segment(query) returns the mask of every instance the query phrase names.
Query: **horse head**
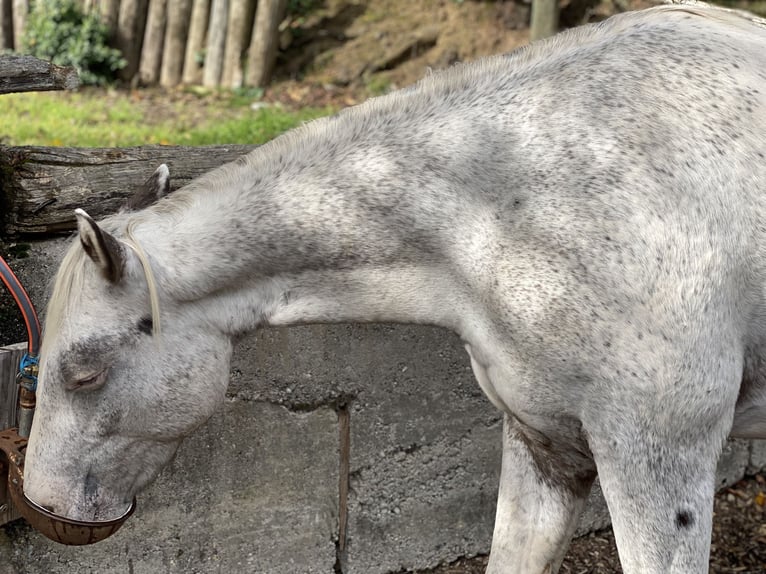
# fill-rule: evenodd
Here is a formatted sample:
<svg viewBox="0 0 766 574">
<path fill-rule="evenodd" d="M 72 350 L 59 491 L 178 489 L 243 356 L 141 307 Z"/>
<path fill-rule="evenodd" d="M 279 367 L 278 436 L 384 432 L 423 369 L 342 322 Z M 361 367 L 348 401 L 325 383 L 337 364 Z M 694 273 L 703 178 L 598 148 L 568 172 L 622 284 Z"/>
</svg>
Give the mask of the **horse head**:
<svg viewBox="0 0 766 574">
<path fill-rule="evenodd" d="M 131 236 L 130 219 L 137 215 L 129 210 L 98 224 L 82 210 L 76 210 L 79 238 L 71 245 L 58 272 L 48 308 L 38 390 L 38 405 L 26 454 L 24 488 L 28 499 L 53 513 L 72 520 L 105 521 L 123 515 L 137 493 L 152 481 L 174 454 L 182 439 L 204 423 L 223 399 L 227 383 L 230 339 L 208 326 L 195 310 L 194 301 L 174 301 L 165 288 L 166 268 Z M 128 204 L 129 209 L 143 208 L 168 192 L 168 170 L 163 164 Z"/>
</svg>

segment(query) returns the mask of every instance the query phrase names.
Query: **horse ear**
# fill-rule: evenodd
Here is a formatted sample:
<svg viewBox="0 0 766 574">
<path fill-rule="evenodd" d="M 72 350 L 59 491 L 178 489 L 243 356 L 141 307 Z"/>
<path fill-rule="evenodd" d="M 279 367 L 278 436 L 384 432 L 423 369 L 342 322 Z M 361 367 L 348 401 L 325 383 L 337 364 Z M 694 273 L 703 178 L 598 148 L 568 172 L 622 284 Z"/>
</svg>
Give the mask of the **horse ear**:
<svg viewBox="0 0 766 574">
<path fill-rule="evenodd" d="M 130 210 L 139 210 L 148 207 L 164 196 L 168 194 L 170 190 L 169 170 L 166 164 L 161 164 L 144 184 L 127 200 L 127 208 Z"/>
<path fill-rule="evenodd" d="M 124 249 L 120 242 L 110 234 L 104 230 L 82 209 L 75 209 L 80 241 L 86 253 L 97 266 L 104 277 L 111 283 L 116 283 L 121 279 L 125 263 L 125 254 Z"/>
</svg>

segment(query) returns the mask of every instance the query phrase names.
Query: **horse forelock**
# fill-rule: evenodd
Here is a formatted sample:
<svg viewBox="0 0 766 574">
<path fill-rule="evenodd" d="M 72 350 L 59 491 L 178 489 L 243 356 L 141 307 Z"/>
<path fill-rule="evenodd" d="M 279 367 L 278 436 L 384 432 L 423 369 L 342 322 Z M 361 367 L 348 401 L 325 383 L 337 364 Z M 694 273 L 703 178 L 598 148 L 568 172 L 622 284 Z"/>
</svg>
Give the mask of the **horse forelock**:
<svg viewBox="0 0 766 574">
<path fill-rule="evenodd" d="M 54 280 L 53 286 L 46 310 L 43 344 L 41 354 L 45 356 L 47 348 L 46 342 L 53 340 L 60 330 L 65 317 L 73 312 L 73 307 L 82 295 L 84 285 L 90 275 L 88 271 L 89 258 L 78 239 L 75 239 L 68 249 L 62 260 Z M 150 301 L 152 321 L 152 334 L 158 341 L 160 332 L 160 302 L 158 284 L 148 256 L 142 245 L 133 234 L 134 223 L 129 223 L 125 230 L 125 236 L 119 241 L 135 254 L 140 264 L 147 286 Z"/>
<path fill-rule="evenodd" d="M 133 220 L 128 225 L 126 229 L 126 238 L 125 243 L 136 255 L 141 265 L 149 294 L 152 320 L 152 334 L 158 343 L 161 329 L 160 314 L 160 302 L 158 284 L 149 258 L 141 243 L 136 238 L 134 234 L 134 229 L 139 221 Z"/>
<path fill-rule="evenodd" d="M 75 298 L 81 295 L 85 280 L 87 255 L 78 240 L 71 244 L 60 264 L 54 280 L 52 292 L 47 305 L 43 333 L 42 355 L 46 356 L 48 346 L 60 329 L 64 318 L 70 311 Z"/>
</svg>

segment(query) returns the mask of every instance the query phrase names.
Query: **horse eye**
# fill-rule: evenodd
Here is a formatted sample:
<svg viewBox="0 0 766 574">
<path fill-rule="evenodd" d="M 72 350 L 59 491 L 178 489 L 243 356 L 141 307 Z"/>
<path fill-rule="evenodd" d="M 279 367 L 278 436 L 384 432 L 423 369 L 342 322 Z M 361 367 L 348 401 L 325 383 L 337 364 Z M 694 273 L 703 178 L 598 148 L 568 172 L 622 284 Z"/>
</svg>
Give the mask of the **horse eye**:
<svg viewBox="0 0 766 574">
<path fill-rule="evenodd" d="M 67 390 L 73 391 L 94 390 L 103 386 L 106 381 L 109 369 L 104 369 L 104 370 L 90 377 L 72 382 L 66 385 Z"/>
</svg>

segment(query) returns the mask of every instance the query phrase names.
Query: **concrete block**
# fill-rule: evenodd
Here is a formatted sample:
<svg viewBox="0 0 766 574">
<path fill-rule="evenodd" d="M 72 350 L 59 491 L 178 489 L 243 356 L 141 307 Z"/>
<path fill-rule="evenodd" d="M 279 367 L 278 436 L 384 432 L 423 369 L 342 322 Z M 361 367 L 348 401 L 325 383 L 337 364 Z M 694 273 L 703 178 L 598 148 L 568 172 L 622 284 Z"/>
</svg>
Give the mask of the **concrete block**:
<svg viewBox="0 0 766 574">
<path fill-rule="evenodd" d="M 493 528 L 500 466 L 502 422 L 497 422 L 489 426 L 480 426 L 460 437 L 446 437 L 431 443 L 417 445 L 412 451 L 382 452 L 375 462 L 352 473 L 349 507 L 349 533 L 344 572 L 350 574 L 377 574 L 429 567 L 461 557 L 488 552 Z"/>
<path fill-rule="evenodd" d="M 719 489 L 737 482 L 743 478 L 750 459 L 750 446 L 749 441 L 738 439 L 729 439 L 724 446 L 723 450 L 719 458 L 716 476 L 716 484 Z"/>
<path fill-rule="evenodd" d="M 234 397 L 268 401 L 299 409 L 327 403 L 348 405 L 350 416 L 351 449 L 350 456 L 351 478 L 345 572 L 392 572 L 404 567 L 425 567 L 462 556 L 489 551 L 501 457 L 501 415 L 484 396 L 472 374 L 468 358 L 457 336 L 442 329 L 418 326 L 368 325 L 338 325 L 268 329 L 243 339 L 236 349 L 230 391 Z"/>
<path fill-rule="evenodd" d="M 597 478 L 589 495 L 586 507 L 581 516 L 575 535 L 577 537 L 585 535 L 592 532 L 604 529 L 610 526 L 611 522 L 607 505 L 602 492 L 598 478 Z"/>
<path fill-rule="evenodd" d="M 137 511 L 119 533 L 99 544 L 83 547 L 65 547 L 49 541 L 19 522 L 5 528 L 13 550 L 11 564 L 26 574 L 68 572 L 108 574 L 157 574 L 237 573 L 282 574 L 288 572 L 331 574 L 336 558 L 338 470 L 338 437 L 336 412 L 327 408 L 297 413 L 270 404 L 229 401 L 223 410 L 184 444 L 175 460 L 139 500 Z"/>
<path fill-rule="evenodd" d="M 752 440 L 750 443 L 750 448 L 748 469 L 748 473 L 752 474 L 766 470 L 766 440 Z"/>
<path fill-rule="evenodd" d="M 379 326 L 376 331 L 356 340 L 351 356 L 370 357 L 352 366 L 359 381 L 378 381 L 361 387 L 350 406 L 351 457 L 351 488 L 345 572 L 371 574 L 397 571 L 403 568 L 423 568 L 464 556 L 488 551 L 491 538 L 501 458 L 501 415 L 484 396 L 473 376 L 467 356 L 456 335 L 443 330 L 424 327 Z"/>
</svg>

